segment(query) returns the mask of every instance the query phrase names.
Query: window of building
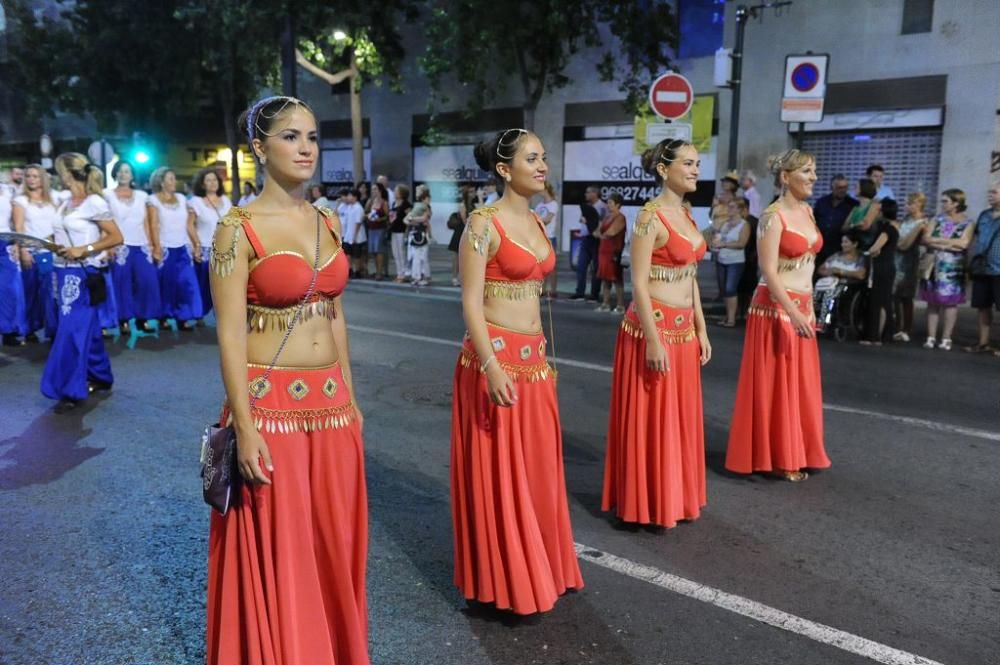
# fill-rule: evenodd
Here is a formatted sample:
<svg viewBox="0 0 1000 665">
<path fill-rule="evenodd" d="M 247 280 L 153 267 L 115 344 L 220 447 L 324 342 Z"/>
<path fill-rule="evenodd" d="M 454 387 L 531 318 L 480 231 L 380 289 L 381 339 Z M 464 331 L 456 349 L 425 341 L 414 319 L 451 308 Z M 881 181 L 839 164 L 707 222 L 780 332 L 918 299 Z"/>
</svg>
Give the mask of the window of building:
<svg viewBox="0 0 1000 665">
<path fill-rule="evenodd" d="M 914 34 L 932 32 L 934 0 L 904 0 L 903 16 L 901 34 Z"/>
</svg>

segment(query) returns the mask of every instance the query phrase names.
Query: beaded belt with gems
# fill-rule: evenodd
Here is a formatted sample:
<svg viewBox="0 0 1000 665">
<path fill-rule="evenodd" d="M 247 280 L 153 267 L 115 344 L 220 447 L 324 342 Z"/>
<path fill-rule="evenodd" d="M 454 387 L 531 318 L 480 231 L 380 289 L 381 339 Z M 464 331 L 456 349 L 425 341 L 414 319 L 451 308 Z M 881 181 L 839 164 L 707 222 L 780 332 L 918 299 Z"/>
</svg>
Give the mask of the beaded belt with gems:
<svg viewBox="0 0 1000 665">
<path fill-rule="evenodd" d="M 790 258 L 779 257 L 777 267 L 778 273 L 794 271 L 804 266 L 813 264 L 815 260 L 815 253 L 808 252 L 794 259 Z"/>
<path fill-rule="evenodd" d="M 484 287 L 484 296 L 490 298 L 496 298 L 510 300 L 522 300 L 541 297 L 543 287 L 543 282 L 539 280 L 509 281 L 500 280 L 485 280 Z"/>
<path fill-rule="evenodd" d="M 692 263 L 688 265 L 676 267 L 672 267 L 659 265 L 653 265 L 650 269 L 650 279 L 655 281 L 678 282 L 697 275 L 697 264 Z"/>
<path fill-rule="evenodd" d="M 555 377 L 555 371 L 546 361 L 530 364 L 518 364 L 498 359 L 498 364 L 515 380 L 523 380 L 529 382 L 543 381 L 550 377 Z M 482 371 L 479 359 L 474 350 L 463 348 L 459 360 L 462 367 L 471 368 Z"/>
<path fill-rule="evenodd" d="M 311 409 L 287 410 L 258 407 L 251 408 L 251 415 L 257 430 L 274 433 L 308 432 L 342 428 L 354 422 L 357 416 L 353 401 L 349 401 L 341 405 L 334 407 Z"/>
<path fill-rule="evenodd" d="M 247 304 L 247 322 L 249 331 L 262 331 L 266 329 L 286 330 L 299 308 L 299 305 L 282 308 L 277 308 Z M 300 322 L 316 317 L 323 317 L 330 320 L 336 318 L 336 312 L 334 301 L 330 299 L 318 299 L 306 305 L 303 309 L 299 321 Z"/>
<path fill-rule="evenodd" d="M 672 344 L 681 344 L 696 339 L 696 330 L 693 321 L 689 320 L 688 325 L 683 328 L 672 329 L 662 328 L 659 329 L 661 337 L 665 343 Z M 635 322 L 626 317 L 622 319 L 621 327 L 622 331 L 631 336 L 637 338 L 644 338 L 644 332 L 640 323 Z"/>
<path fill-rule="evenodd" d="M 791 318 L 781 305 L 773 302 L 768 303 L 755 303 L 750 306 L 748 310 L 749 315 L 761 316 L 766 318 L 779 319 L 785 322 L 790 322 Z M 812 298 L 809 297 L 804 300 L 793 296 L 792 301 L 796 308 L 802 311 L 804 301 L 808 309 L 812 309 Z"/>
</svg>

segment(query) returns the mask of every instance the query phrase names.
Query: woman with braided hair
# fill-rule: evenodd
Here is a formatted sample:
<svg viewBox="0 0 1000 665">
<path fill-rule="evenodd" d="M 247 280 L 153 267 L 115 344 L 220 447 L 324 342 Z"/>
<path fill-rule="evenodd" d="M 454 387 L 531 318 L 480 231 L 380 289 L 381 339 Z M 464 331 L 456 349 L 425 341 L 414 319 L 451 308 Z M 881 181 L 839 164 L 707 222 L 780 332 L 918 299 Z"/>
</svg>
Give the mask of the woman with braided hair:
<svg viewBox="0 0 1000 665">
<path fill-rule="evenodd" d="M 459 250 L 463 311 L 468 332 L 454 373 L 451 446 L 451 492 L 454 535 L 454 580 L 464 597 L 521 615 L 548 611 L 567 589 L 580 589 L 583 585 L 571 531 L 562 457 L 562 443 L 554 371 L 547 360 L 540 308 L 543 278 L 554 269 L 555 255 L 540 219 L 530 211 L 529 200 L 544 190 L 548 169 L 543 146 L 537 136 L 523 129 L 509 129 L 475 146 L 475 157 L 480 168 L 505 180 L 504 195 L 492 206 L 472 210 Z"/>
<path fill-rule="evenodd" d="M 625 522 L 673 527 L 679 521 L 697 519 L 707 501 L 701 382 L 701 367 L 712 358 L 696 275 L 698 266 L 706 251 L 706 243 L 682 198 L 697 188 L 700 163 L 696 149 L 685 141 L 667 139 L 645 152 L 642 167 L 662 185 L 661 193 L 643 207 L 635 222 L 631 255 L 634 299 L 621 323 L 615 351 L 602 506 L 605 511 L 613 510 Z"/>
<path fill-rule="evenodd" d="M 827 468 L 831 463 L 824 449 L 821 378 L 812 301 L 812 278 L 816 254 L 822 249 L 823 239 L 808 203 L 816 178 L 816 164 L 814 155 L 794 149 L 770 160 L 770 167 L 780 185 L 782 194 L 761 214 L 757 234 L 761 279 L 749 308 L 744 347 L 725 466 L 731 471 L 744 474 L 764 472 L 796 483 L 808 478 L 807 468 Z"/>
<path fill-rule="evenodd" d="M 292 97 L 267 97 L 254 104 L 239 120 L 265 180 L 261 194 L 248 207 L 233 207 L 218 224 L 209 259 L 226 402 L 219 422 L 234 426 L 237 440 L 236 463 L 241 481 L 233 487 L 234 503 L 225 515 L 212 511 L 209 545 L 207 655 L 208 665 L 369 665 L 367 604 L 365 583 L 368 530 L 361 413 L 356 405 L 341 296 L 348 280 L 348 259 L 342 248 L 340 219 L 329 209 L 314 207 L 306 201 L 306 186 L 313 178 L 319 154 L 316 119 L 307 105 Z"/>
</svg>

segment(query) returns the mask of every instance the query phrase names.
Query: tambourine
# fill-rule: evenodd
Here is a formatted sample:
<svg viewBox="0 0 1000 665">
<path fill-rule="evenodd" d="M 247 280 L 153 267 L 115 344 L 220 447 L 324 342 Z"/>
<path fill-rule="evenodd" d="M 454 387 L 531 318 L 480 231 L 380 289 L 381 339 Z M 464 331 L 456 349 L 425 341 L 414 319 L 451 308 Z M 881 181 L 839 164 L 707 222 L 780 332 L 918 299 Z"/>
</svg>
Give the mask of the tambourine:
<svg viewBox="0 0 1000 665">
<path fill-rule="evenodd" d="M 13 244 L 15 243 L 23 247 L 46 250 L 56 252 L 60 246 L 53 242 L 24 233 L 12 232 L 0 232 L 0 242 Z"/>
</svg>

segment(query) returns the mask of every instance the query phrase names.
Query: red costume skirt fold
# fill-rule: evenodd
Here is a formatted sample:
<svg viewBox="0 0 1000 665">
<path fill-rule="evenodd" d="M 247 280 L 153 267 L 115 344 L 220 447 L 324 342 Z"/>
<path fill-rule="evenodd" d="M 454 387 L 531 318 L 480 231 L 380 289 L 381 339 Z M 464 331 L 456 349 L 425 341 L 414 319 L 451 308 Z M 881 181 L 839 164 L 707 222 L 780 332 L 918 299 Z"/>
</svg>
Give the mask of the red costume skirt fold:
<svg viewBox="0 0 1000 665">
<path fill-rule="evenodd" d="M 354 407 L 339 364 L 323 368 L 275 368 L 265 381 L 263 366 L 248 367 L 249 391 L 259 397 L 252 413 L 273 460 L 272 485 L 241 485 L 233 506 L 225 516 L 212 512 L 209 547 L 207 661 L 211 665 L 369 665 L 366 597 L 367 505 L 362 438 Z M 222 423 L 230 417 L 224 408 Z"/>
<path fill-rule="evenodd" d="M 649 369 L 646 364 L 646 342 L 634 303 L 628 309 L 619 330 L 615 351 L 604 480 L 602 510 L 613 510 L 623 521 L 672 527 L 680 520 L 696 520 L 707 501 L 701 380 L 700 347 L 696 337 L 693 308 L 675 308 L 653 300 L 653 313 L 668 359 L 670 371 L 663 373 Z"/>
<path fill-rule="evenodd" d="M 805 468 L 827 468 L 831 463 L 824 449 L 822 393 L 819 356 L 816 338 L 799 338 L 781 305 L 772 298 L 767 286 L 759 284 L 752 301 L 747 322 L 745 342 L 725 464 L 726 468 L 737 473 L 750 473 L 760 471 L 795 471 Z M 788 295 L 804 315 L 812 316 L 812 294 L 788 290 Z"/>
<path fill-rule="evenodd" d="M 486 379 L 470 339 L 466 337 L 454 375 L 451 448 L 451 494 L 454 541 L 455 583 L 466 597 L 524 614 L 548 611 L 568 588 L 582 588 L 583 582 L 575 552 L 568 507 L 562 455 L 562 442 L 554 373 L 546 360 L 544 335 L 520 333 L 489 324 L 488 329 L 497 360 L 515 382 L 518 399 L 513 407 L 499 407 L 490 400 Z"/>
</svg>

